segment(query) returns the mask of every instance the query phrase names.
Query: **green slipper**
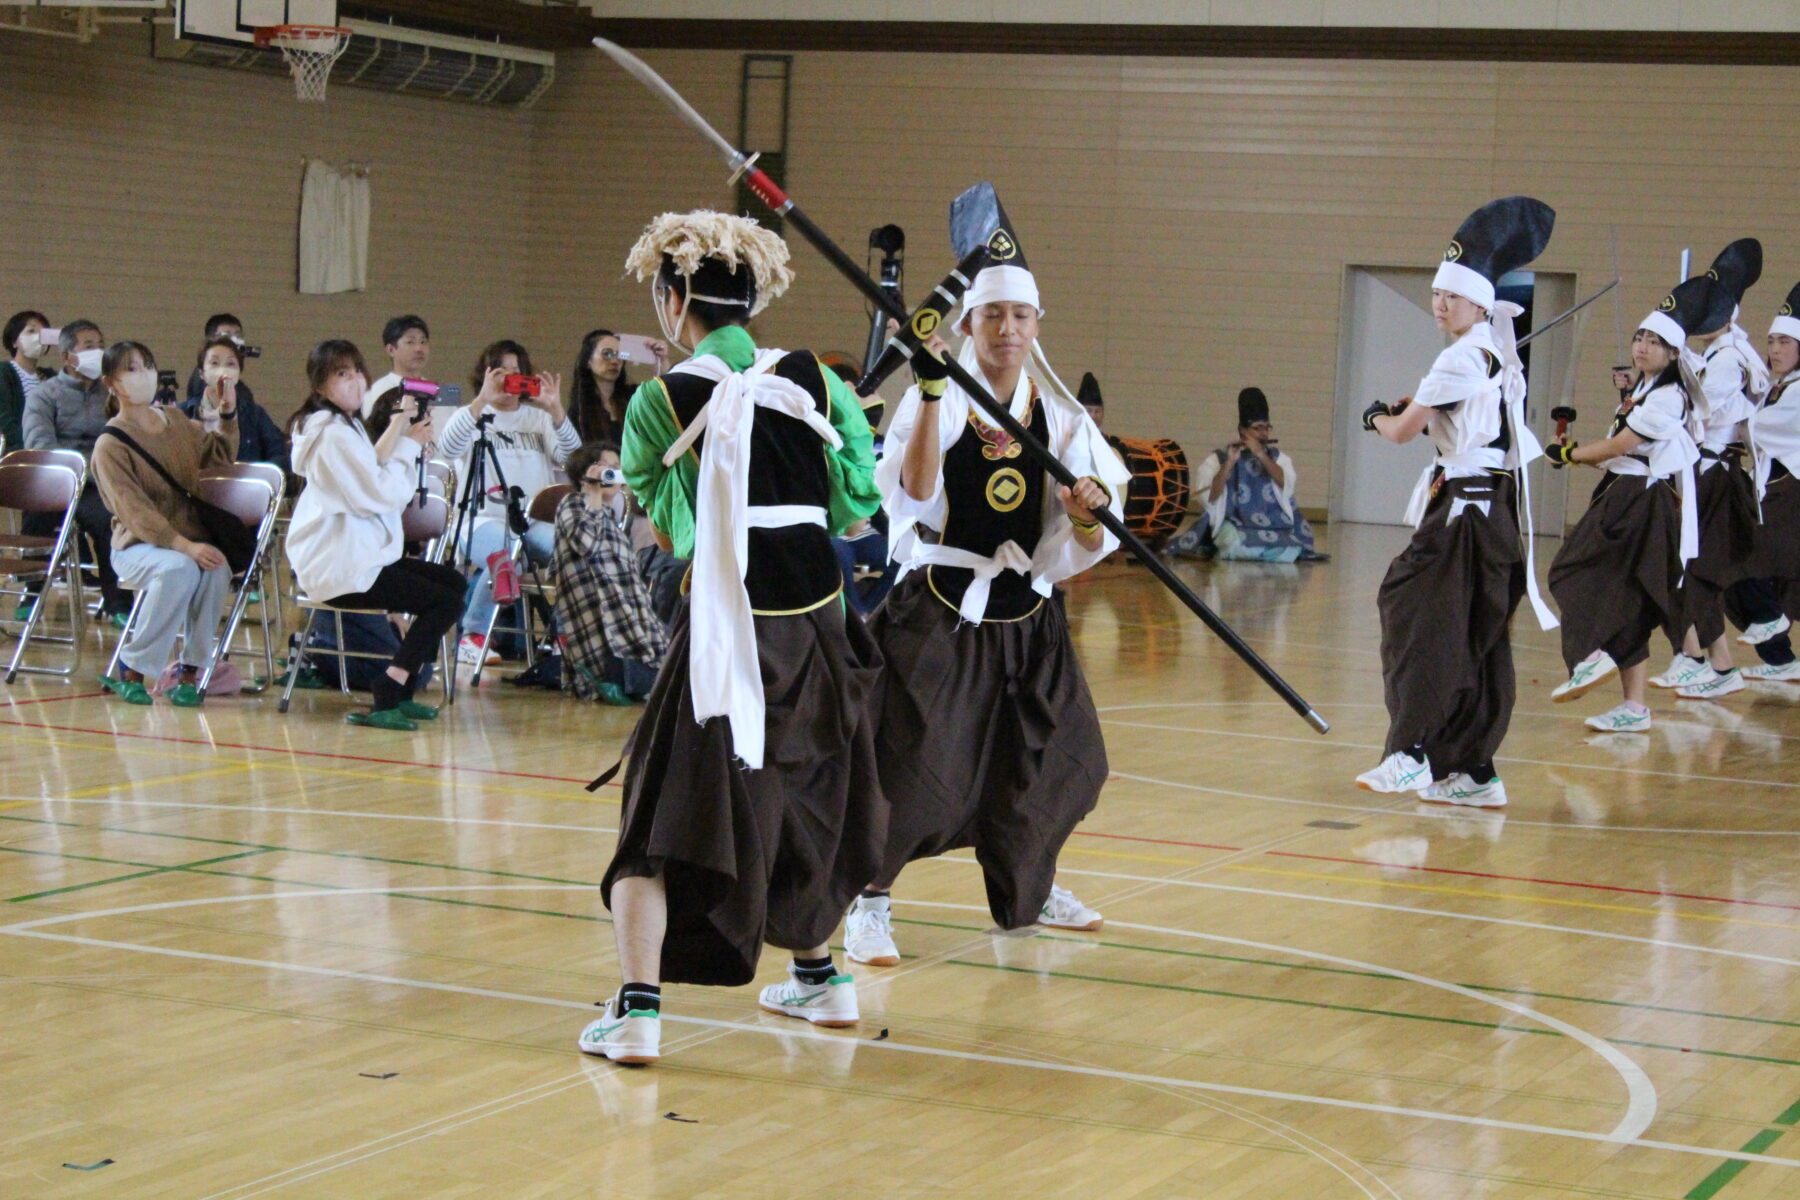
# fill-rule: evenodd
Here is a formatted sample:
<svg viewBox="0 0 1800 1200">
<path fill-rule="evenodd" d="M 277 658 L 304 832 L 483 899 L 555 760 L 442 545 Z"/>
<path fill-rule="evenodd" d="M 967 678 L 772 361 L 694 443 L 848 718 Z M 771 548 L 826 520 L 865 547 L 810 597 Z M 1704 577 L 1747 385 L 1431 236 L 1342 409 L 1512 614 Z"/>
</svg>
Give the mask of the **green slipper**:
<svg viewBox="0 0 1800 1200">
<path fill-rule="evenodd" d="M 318 672 L 309 668 L 300 670 L 299 676 L 294 685 L 297 690 L 324 690 L 330 686 Z M 288 675 L 284 673 L 275 680 L 275 685 L 285 687 Z"/>
<path fill-rule="evenodd" d="M 115 629 L 124 630 L 129 620 L 129 613 L 110 613 L 105 615 L 105 622 Z"/>
<path fill-rule="evenodd" d="M 97 678 L 97 682 L 122 698 L 129 704 L 148 706 L 153 704 L 153 700 L 144 684 L 136 681 L 130 681 L 103 676 Z"/>
<path fill-rule="evenodd" d="M 14 613 L 14 621 L 24 622 L 29 618 L 36 602 L 30 598 L 16 606 Z"/>
<path fill-rule="evenodd" d="M 203 696 L 196 684 L 182 683 L 170 690 L 166 695 L 170 703 L 179 707 L 200 707 L 203 703 Z"/>
<path fill-rule="evenodd" d="M 416 722 L 403 715 L 398 708 L 372 711 L 368 713 L 354 712 L 347 714 L 346 721 L 352 725 L 407 732 L 416 731 L 418 727 Z"/>
<path fill-rule="evenodd" d="M 426 721 L 438 719 L 439 714 L 439 708 L 418 703 L 410 699 L 401 700 L 396 710 L 404 717 L 418 721 Z"/>
<path fill-rule="evenodd" d="M 613 706 L 630 706 L 635 703 L 630 697 L 625 694 L 619 686 L 607 681 L 601 681 L 598 685 L 598 698 L 602 703 Z"/>
</svg>

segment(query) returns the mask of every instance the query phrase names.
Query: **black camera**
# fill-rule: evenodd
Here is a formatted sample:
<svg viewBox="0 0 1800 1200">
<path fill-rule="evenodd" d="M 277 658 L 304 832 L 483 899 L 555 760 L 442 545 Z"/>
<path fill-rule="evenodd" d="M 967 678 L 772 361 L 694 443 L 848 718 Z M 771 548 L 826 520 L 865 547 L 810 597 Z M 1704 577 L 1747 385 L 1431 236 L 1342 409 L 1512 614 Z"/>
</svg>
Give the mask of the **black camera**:
<svg viewBox="0 0 1800 1200">
<path fill-rule="evenodd" d="M 262 347 L 246 344 L 240 337 L 233 337 L 232 340 L 243 359 L 261 358 L 262 353 Z"/>
<path fill-rule="evenodd" d="M 158 389 L 172 388 L 176 387 L 178 380 L 177 372 L 170 370 L 158 370 Z"/>
</svg>

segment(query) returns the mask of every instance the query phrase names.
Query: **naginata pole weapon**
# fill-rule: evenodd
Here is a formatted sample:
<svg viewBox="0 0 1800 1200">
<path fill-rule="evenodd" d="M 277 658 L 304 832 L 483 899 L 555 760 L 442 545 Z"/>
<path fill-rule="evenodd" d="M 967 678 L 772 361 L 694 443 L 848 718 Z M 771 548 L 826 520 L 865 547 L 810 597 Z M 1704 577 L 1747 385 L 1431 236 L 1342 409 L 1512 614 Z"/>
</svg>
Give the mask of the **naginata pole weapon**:
<svg viewBox="0 0 1800 1200">
<path fill-rule="evenodd" d="M 595 37 L 594 44 L 661 99 L 723 155 L 732 171 L 732 183 L 739 178 L 774 212 L 786 220 L 878 309 L 907 327 L 910 315 L 793 202 L 779 185 L 754 164 L 755 156 L 745 154 L 720 135 L 668 82 L 642 60 L 611 41 Z M 1331 725 L 1212 610 L 1106 506 L 1092 514 L 1109 531 L 1305 721 L 1322 735 Z M 1026 453 L 1064 487 L 1075 487 L 1078 478 L 1043 445 L 954 358 L 944 356 L 949 375 Z"/>
</svg>

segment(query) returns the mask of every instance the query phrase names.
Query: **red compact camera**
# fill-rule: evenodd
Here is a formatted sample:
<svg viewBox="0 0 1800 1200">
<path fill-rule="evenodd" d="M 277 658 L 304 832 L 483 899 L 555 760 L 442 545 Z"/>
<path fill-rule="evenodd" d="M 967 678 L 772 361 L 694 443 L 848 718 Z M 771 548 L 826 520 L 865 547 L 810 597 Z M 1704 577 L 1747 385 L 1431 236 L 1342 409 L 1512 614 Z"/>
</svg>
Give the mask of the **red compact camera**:
<svg viewBox="0 0 1800 1200">
<path fill-rule="evenodd" d="M 535 376 L 512 373 L 505 376 L 503 384 L 503 391 L 508 394 L 524 397 L 537 398 L 541 393 L 541 381 Z"/>
</svg>

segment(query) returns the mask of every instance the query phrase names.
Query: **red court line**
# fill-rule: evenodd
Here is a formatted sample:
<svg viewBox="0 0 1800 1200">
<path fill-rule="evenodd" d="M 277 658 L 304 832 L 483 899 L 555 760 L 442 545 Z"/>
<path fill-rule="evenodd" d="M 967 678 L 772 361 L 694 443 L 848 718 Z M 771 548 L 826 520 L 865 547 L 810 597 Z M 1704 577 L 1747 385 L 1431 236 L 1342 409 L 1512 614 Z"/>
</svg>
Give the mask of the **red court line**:
<svg viewBox="0 0 1800 1200">
<path fill-rule="evenodd" d="M 586 785 L 590 780 L 499 769 L 423 762 L 338 753 L 313 751 L 169 736 L 125 732 L 0 718 L 0 725 L 4 725 L 93 734 L 107 737 L 158 741 L 218 748 L 233 748 L 282 755 L 300 756 L 404 766 L 445 771 L 473 773 Z"/>
<path fill-rule="evenodd" d="M 1239 851 L 1245 848 L 1239 847 L 1170 839 L 1154 838 L 1101 833 L 1079 830 L 1075 830 L 1075 836 L 1116 840 L 1121 840 L 1227 851 Z"/>
<path fill-rule="evenodd" d="M 59 702 L 104 696 L 108 694 L 105 690 L 93 692 L 71 694 L 62 696 L 41 698 L 21 701 L 8 700 L 6 703 L 8 707 L 18 707 L 37 704 Z"/>
</svg>

